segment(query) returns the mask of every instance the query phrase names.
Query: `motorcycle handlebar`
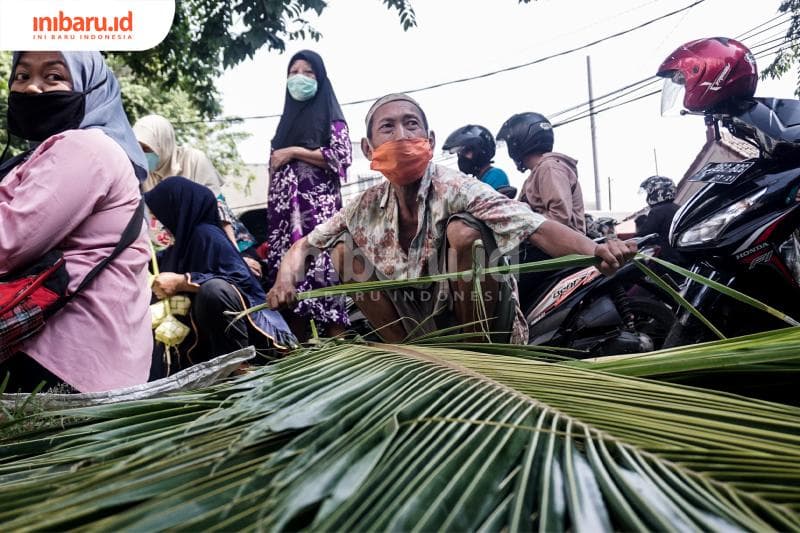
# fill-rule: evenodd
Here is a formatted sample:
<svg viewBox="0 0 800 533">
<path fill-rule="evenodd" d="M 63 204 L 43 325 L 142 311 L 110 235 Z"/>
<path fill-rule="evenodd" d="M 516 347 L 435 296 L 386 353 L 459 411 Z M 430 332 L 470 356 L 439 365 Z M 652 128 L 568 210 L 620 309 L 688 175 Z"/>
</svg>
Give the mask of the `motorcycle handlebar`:
<svg viewBox="0 0 800 533">
<path fill-rule="evenodd" d="M 649 244 L 654 241 L 658 239 L 659 235 L 658 233 L 652 233 L 647 235 L 639 237 L 634 237 L 630 239 L 636 243 L 638 247 Z M 610 236 L 603 236 L 592 239 L 593 241 L 599 244 L 605 242 Z"/>
<path fill-rule="evenodd" d="M 639 237 L 635 237 L 632 239 L 639 247 L 645 245 L 649 244 L 659 238 L 659 233 L 652 233 L 647 235 Z"/>
</svg>

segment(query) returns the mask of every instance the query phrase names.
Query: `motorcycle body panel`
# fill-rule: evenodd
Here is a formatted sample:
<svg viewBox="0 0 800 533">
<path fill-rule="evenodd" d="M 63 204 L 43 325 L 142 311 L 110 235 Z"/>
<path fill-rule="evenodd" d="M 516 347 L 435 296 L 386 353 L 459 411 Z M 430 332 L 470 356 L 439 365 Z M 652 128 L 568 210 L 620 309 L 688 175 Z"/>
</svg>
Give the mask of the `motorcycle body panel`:
<svg viewBox="0 0 800 533">
<path fill-rule="evenodd" d="M 711 163 L 689 179 L 705 184 L 676 213 L 670 232 L 670 243 L 688 259 L 691 270 L 760 300 L 789 314 L 800 314 L 800 287 L 797 280 L 800 270 L 796 264 L 800 257 L 783 252 L 794 241 L 800 220 L 800 102 L 793 100 L 759 99 L 742 104 L 737 111 L 728 116 L 716 117 L 735 135 L 759 146 L 761 156 L 737 163 Z M 778 327 L 784 324 L 695 281 L 687 280 L 682 286 L 682 295 L 726 335 L 736 335 Z M 711 339 L 708 329 L 700 327 L 687 311 L 681 310 L 665 345 L 671 346 Z M 713 220 L 725 220 L 717 232 L 703 243 L 700 238 L 690 238 L 701 234 L 700 228 L 713 226 Z"/>
<path fill-rule="evenodd" d="M 653 345 L 629 326 L 620 309 L 619 299 L 627 299 L 632 291 L 638 291 L 639 300 L 643 298 L 660 311 L 668 310 L 669 297 L 657 286 L 648 280 L 634 264 L 630 263 L 621 268 L 614 277 L 604 277 L 593 267 L 570 271 L 543 285 L 545 289 L 534 303 L 530 304 L 526 317 L 529 328 L 529 344 L 561 346 L 587 350 L 587 355 L 599 355 L 615 353 L 633 353 Z"/>
</svg>

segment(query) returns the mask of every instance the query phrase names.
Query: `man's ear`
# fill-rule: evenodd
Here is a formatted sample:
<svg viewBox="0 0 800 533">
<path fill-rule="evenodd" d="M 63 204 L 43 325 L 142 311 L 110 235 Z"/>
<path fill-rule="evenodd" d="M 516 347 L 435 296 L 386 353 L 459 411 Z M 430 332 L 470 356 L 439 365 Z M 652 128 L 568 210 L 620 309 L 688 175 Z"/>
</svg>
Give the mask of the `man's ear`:
<svg viewBox="0 0 800 533">
<path fill-rule="evenodd" d="M 435 133 L 433 130 L 429 130 L 428 137 L 430 142 L 431 148 L 431 150 L 435 152 L 435 144 L 436 146 L 435 137 Z"/>
<path fill-rule="evenodd" d="M 373 150 L 368 140 L 365 136 L 361 141 L 361 148 L 362 152 L 366 159 L 370 161 L 372 160 Z"/>
</svg>

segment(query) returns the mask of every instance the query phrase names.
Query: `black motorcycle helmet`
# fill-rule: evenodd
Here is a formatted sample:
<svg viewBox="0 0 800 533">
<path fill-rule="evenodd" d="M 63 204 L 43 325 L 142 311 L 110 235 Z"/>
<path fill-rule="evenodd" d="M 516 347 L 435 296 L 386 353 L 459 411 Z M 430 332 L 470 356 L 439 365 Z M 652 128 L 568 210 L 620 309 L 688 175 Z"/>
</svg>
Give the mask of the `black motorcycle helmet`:
<svg viewBox="0 0 800 533">
<path fill-rule="evenodd" d="M 640 185 L 640 188 L 646 192 L 647 196 L 647 202 L 649 206 L 668 201 L 673 201 L 677 194 L 677 189 L 675 183 L 669 178 L 657 175 L 646 178 Z"/>
<path fill-rule="evenodd" d="M 478 125 L 466 125 L 452 132 L 447 138 L 443 146 L 443 150 L 452 153 L 458 154 L 458 166 L 461 171 L 468 174 L 475 175 L 485 166 L 491 163 L 496 151 L 495 141 L 490 131 L 485 127 Z M 468 150 L 472 152 L 473 157 L 470 159 L 463 156 L 463 152 Z"/>
<path fill-rule="evenodd" d="M 497 140 L 506 142 L 509 155 L 515 162 L 519 171 L 523 173 L 526 169 L 523 162 L 525 156 L 532 153 L 543 153 L 552 151 L 554 139 L 551 123 L 543 115 L 533 112 L 526 112 L 513 115 L 503 124 L 497 136 Z"/>
</svg>

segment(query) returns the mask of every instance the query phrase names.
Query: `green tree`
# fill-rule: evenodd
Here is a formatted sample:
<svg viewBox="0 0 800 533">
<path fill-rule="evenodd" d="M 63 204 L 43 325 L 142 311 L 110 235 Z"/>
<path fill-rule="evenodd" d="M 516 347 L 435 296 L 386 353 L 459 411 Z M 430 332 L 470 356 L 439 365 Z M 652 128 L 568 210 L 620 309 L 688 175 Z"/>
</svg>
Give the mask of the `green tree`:
<svg viewBox="0 0 800 533">
<path fill-rule="evenodd" d="M 171 31 L 160 45 L 148 51 L 122 54 L 125 62 L 135 74 L 146 79 L 158 80 L 162 88 L 180 88 L 186 93 L 205 118 L 211 118 L 219 114 L 221 110 L 215 82 L 224 69 L 235 65 L 247 58 L 252 58 L 256 51 L 266 45 L 269 50 L 284 51 L 287 41 L 308 38 L 319 40 L 321 34 L 311 26 L 306 17 L 309 13 L 321 14 L 328 4 L 326 0 L 176 0 L 176 9 Z M 415 15 L 410 0 L 380 0 L 390 9 L 397 10 L 401 24 L 406 30 L 416 25 Z"/>
<path fill-rule="evenodd" d="M 236 142 L 248 135 L 230 130 L 231 121 L 224 124 L 203 123 L 222 112 L 215 83 L 222 71 L 252 57 L 257 50 L 266 45 L 269 50 L 283 51 L 288 40 L 311 38 L 318 41 L 322 35 L 311 26 L 306 17 L 309 13 L 321 14 L 328 4 L 325 0 L 176 0 L 176 9 L 171 30 L 159 46 L 144 52 L 109 54 L 109 60 L 122 85 L 124 105 L 131 122 L 148 113 L 158 113 L 171 120 L 175 126 L 178 140 L 206 151 L 221 173 L 228 175 L 243 175 L 245 167 L 236 149 Z M 410 0 L 381 0 L 389 8 L 397 11 L 404 30 L 417 24 Z M 0 141 L 6 142 L 5 122 L 7 95 L 7 85 L 0 82 Z M 8 79 L 11 53 L 0 53 L 0 78 Z M 12 153 L 25 149 L 24 142 L 12 138 Z M 254 176 L 247 175 L 247 183 Z"/>
<path fill-rule="evenodd" d="M 6 126 L 8 91 L 8 84 L 7 82 L 10 78 L 10 72 L 12 53 L 5 51 L 0 51 L 0 154 L 1 156 L 8 140 L 8 136 Z M 9 154 L 14 154 L 18 153 L 26 148 L 26 143 L 20 139 L 12 138 L 9 149 Z"/>
<path fill-rule="evenodd" d="M 781 46 L 771 64 L 762 71 L 762 78 L 770 77 L 774 79 L 780 77 L 787 72 L 793 67 L 800 69 L 798 62 L 800 58 L 800 0 L 784 0 L 779 7 L 778 11 L 781 13 L 790 13 L 792 16 L 790 25 L 785 36 L 785 41 L 789 46 Z M 796 96 L 800 96 L 800 85 L 795 92 Z"/>
<path fill-rule="evenodd" d="M 247 186 L 254 177 L 248 170 L 237 151 L 236 144 L 250 135 L 246 133 L 232 131 L 231 126 L 236 122 L 212 123 L 204 121 L 202 112 L 184 90 L 178 87 L 164 90 L 162 84 L 137 74 L 126 64 L 124 55 L 107 54 L 107 63 L 115 74 L 121 87 L 124 108 L 131 125 L 142 116 L 153 113 L 159 114 L 170 120 L 175 127 L 177 142 L 193 146 L 205 152 L 210 158 L 219 172 L 225 176 L 236 176 L 238 185 Z M 0 140 L 4 147 L 7 140 L 6 119 L 8 88 L 7 83 L 0 83 Z M 0 52 L 0 79 L 6 80 L 10 77 L 11 52 Z M 11 154 L 18 153 L 27 147 L 25 141 L 12 137 Z"/>
</svg>

